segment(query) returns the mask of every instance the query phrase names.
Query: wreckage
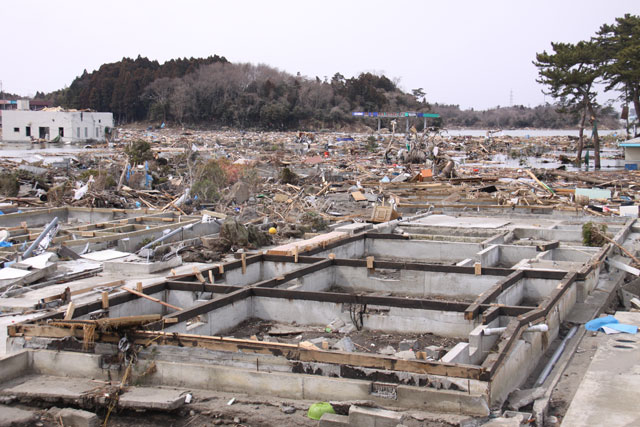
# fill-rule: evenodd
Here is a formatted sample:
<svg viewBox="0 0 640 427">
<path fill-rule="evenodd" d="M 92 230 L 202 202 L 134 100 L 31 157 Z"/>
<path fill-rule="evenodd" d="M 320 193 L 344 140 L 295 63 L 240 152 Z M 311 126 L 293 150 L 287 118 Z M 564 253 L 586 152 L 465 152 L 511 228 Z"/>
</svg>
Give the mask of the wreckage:
<svg viewBox="0 0 640 427">
<path fill-rule="evenodd" d="M 263 185 L 264 197 L 246 195 L 236 186 L 235 197 L 215 206 L 205 204 L 200 211 L 182 205 L 190 214 L 172 207 L 187 191 L 161 197 L 166 205 L 134 209 L 80 207 L 28 208 L 0 216 L 8 246 L 1 248 L 5 265 L 0 291 L 1 309 L 29 316 L 7 326 L 7 357 L 0 362 L 0 393 L 20 400 L 39 399 L 67 402 L 90 409 L 94 407 L 152 409 L 134 398 L 135 393 L 152 394 L 168 386 L 178 390 L 156 409 L 172 410 L 184 405 L 187 393 L 197 400 L 199 390 L 255 394 L 292 399 L 339 401 L 367 400 L 385 408 L 461 413 L 484 418 L 535 375 L 535 385 L 547 384 L 544 355 L 575 326 L 586 323 L 605 309 L 630 270 L 640 229 L 634 217 L 623 216 L 633 207 L 635 174 L 612 181 L 615 171 L 590 175 L 554 170 L 469 174 L 469 166 L 457 165 L 458 178 L 427 171 L 429 164 L 417 163 L 418 169 L 386 165 L 379 154 L 375 168 L 351 167 L 340 173 L 338 148 L 331 155 L 287 165 L 301 181 Z M 89 378 L 108 382 L 120 400 L 104 399 Z M 587 222 L 607 237 L 595 247 L 582 234 Z M 286 228 L 298 220 L 296 212 L 314 210 L 304 231 Z M 184 263 L 182 255 L 206 250 L 216 252 L 197 263 Z M 576 189 L 576 182 L 598 185 L 600 189 Z M 46 390 L 34 386 L 45 381 L 59 386 Z M 540 423 L 546 407 L 533 405 Z M 379 176 L 401 169 L 388 183 Z M 239 223 L 232 218 L 253 211 L 252 215 Z M 144 190 L 128 189 L 129 195 L 144 196 Z M 454 159 L 444 140 L 437 145 Z M 264 236 L 276 229 L 275 244 Z"/>
</svg>

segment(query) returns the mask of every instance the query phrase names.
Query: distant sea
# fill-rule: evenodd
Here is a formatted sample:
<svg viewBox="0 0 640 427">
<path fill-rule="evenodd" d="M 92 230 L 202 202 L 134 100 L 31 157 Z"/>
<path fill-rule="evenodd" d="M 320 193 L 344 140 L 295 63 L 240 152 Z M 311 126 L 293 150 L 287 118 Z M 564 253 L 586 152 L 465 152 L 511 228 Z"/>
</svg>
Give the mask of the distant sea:
<svg viewBox="0 0 640 427">
<path fill-rule="evenodd" d="M 563 129 L 512 129 L 508 130 L 503 130 L 497 133 L 493 134 L 494 136 L 533 137 L 571 136 L 575 136 L 578 137 L 579 131 L 576 129 L 571 129 L 567 130 Z M 466 136 L 479 137 L 486 136 L 487 129 L 449 129 L 445 135 L 456 136 Z M 600 136 L 609 135 L 614 135 L 622 137 L 626 134 L 626 130 L 622 129 L 620 130 L 599 130 L 598 132 Z M 591 137 L 591 128 L 586 128 L 583 134 L 587 137 Z"/>
</svg>

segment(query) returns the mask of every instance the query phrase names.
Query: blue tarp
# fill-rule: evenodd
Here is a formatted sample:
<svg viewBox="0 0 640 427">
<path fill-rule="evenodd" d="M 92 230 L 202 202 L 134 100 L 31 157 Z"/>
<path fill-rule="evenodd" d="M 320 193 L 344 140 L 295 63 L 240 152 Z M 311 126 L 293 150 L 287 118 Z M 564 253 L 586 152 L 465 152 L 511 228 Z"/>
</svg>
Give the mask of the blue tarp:
<svg viewBox="0 0 640 427">
<path fill-rule="evenodd" d="M 609 315 L 609 316 L 598 318 L 590 321 L 585 324 L 585 329 L 589 331 L 599 331 L 605 326 L 612 329 L 622 332 L 634 334 L 637 333 L 637 327 L 633 325 L 620 324 L 618 320 L 614 316 Z"/>
</svg>

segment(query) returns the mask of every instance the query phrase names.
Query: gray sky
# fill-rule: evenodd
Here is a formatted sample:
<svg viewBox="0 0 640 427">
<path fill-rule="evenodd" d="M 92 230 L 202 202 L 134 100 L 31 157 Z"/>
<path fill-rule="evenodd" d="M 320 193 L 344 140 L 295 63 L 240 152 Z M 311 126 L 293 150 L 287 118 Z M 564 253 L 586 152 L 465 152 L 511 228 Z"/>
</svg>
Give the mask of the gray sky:
<svg viewBox="0 0 640 427">
<path fill-rule="evenodd" d="M 3 49 L 0 76 L 4 91 L 32 95 L 38 90 L 47 92 L 67 86 L 85 69 L 92 72 L 102 64 L 140 55 L 163 62 L 176 57 L 202 57 L 218 54 L 233 62 L 264 63 L 291 73 L 323 78 L 339 72 L 348 77 L 371 70 L 400 80 L 402 89 L 424 88 L 429 102 L 458 104 L 464 108 L 484 108 L 509 105 L 512 90 L 514 104 L 537 105 L 545 101 L 540 85 L 535 82 L 537 72 L 532 63 L 536 52 L 550 49 L 550 41 L 574 42 L 591 37 L 602 23 L 610 23 L 625 13 L 640 14 L 639 0 L 527 1 L 523 0 L 411 1 L 303 1 L 260 0 L 256 1 L 166 1 L 114 0 L 108 1 L 4 0 L 2 6 Z"/>
</svg>

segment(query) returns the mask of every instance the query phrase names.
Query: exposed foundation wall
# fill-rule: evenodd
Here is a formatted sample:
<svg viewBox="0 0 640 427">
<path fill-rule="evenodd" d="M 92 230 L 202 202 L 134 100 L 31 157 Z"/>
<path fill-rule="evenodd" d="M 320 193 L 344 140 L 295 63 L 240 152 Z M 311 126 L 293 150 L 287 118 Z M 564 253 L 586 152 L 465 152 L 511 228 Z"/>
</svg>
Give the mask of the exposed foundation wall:
<svg viewBox="0 0 640 427">
<path fill-rule="evenodd" d="M 217 283 L 222 283 L 234 286 L 245 286 L 249 285 L 283 275 L 292 271 L 306 267 L 309 264 L 299 264 L 288 262 L 282 262 L 263 261 L 247 264 L 244 275 L 241 268 L 225 270 L 225 277 L 223 281 Z"/>
<path fill-rule="evenodd" d="M 356 291 L 362 291 L 389 292 L 424 298 L 450 296 L 472 299 L 499 281 L 503 277 L 487 275 L 476 275 L 402 269 L 397 270 L 386 279 L 383 274 L 378 274 L 362 267 L 339 266 L 335 267 L 335 285 L 352 289 Z"/>
<path fill-rule="evenodd" d="M 468 338 L 470 342 L 460 342 L 444 355 L 441 360 L 447 363 L 452 363 L 476 365 L 480 365 L 489 353 L 500 336 L 494 335 L 483 335 L 482 331 L 487 327 L 491 328 L 498 327 L 500 323 L 499 317 L 486 325 L 479 325 L 470 332 Z"/>
<path fill-rule="evenodd" d="M 326 258 L 329 254 L 333 253 L 337 258 L 342 258 L 357 259 L 366 256 L 365 247 L 365 242 L 370 239 L 363 238 L 358 240 L 343 244 L 334 248 L 322 251 L 312 256 Z"/>
<path fill-rule="evenodd" d="M 128 316 L 154 314 L 164 315 L 167 314 L 167 308 L 162 305 L 144 298 L 136 298 L 121 304 L 113 305 L 109 307 L 109 317 L 112 318 Z M 163 291 L 148 295 L 161 300 L 164 300 L 165 295 L 164 290 Z M 82 316 L 76 317 L 73 319 L 84 320 L 89 319 L 90 313 Z"/>
<path fill-rule="evenodd" d="M 205 318 L 203 322 L 196 322 L 189 326 L 185 321 L 165 328 L 165 332 L 176 333 L 186 333 L 200 335 L 214 336 L 223 334 L 234 328 L 244 321 L 252 317 L 258 317 L 253 313 L 252 304 L 252 298 L 246 298 L 211 311 L 200 316 Z"/>
<path fill-rule="evenodd" d="M 0 377 L 1 381 L 9 381 L 27 373 L 31 368 L 32 360 L 31 356 L 33 352 L 23 350 L 0 359 Z M 11 346 L 7 346 L 8 349 Z"/>
<path fill-rule="evenodd" d="M 386 258 L 402 258 L 416 260 L 424 262 L 432 260 L 437 260 L 440 262 L 457 262 L 467 258 L 472 258 L 476 259 L 476 255 L 482 248 L 481 244 L 471 243 L 460 243 L 422 240 L 403 240 L 366 238 L 366 253 L 362 256 L 370 256 Z"/>
<path fill-rule="evenodd" d="M 533 371 L 550 343 L 557 339 L 559 327 L 570 312 L 575 304 L 577 296 L 577 282 L 574 282 L 563 296 L 559 299 L 544 321 L 549 327 L 549 331 L 545 333 L 533 332 L 524 332 L 498 370 L 491 383 L 491 395 L 490 402 L 492 407 L 500 405 L 515 388 L 520 387 Z"/>
<path fill-rule="evenodd" d="M 468 334 L 475 326 L 474 322 L 464 319 L 464 313 L 431 310 L 409 309 L 394 307 L 390 307 L 388 311 L 384 310 L 377 314 L 365 314 L 363 320 L 363 329 L 385 332 L 416 333 L 432 333 L 438 335 L 466 339 Z M 281 322 L 295 322 L 300 325 L 313 325 L 324 326 L 338 317 L 348 324 L 352 322 L 347 305 L 327 302 L 292 300 L 262 297 L 253 297 L 253 311 L 249 317 L 255 317 L 265 320 L 273 320 Z"/>
<path fill-rule="evenodd" d="M 68 214 L 69 210 L 65 208 L 55 208 L 51 209 L 43 209 L 26 212 L 0 215 L 0 227 L 12 228 L 13 227 L 20 227 L 22 222 L 26 222 L 29 227 L 39 227 L 44 226 L 52 221 L 56 217 L 58 217 L 60 223 L 66 223 L 68 220 Z"/>
<path fill-rule="evenodd" d="M 328 267 L 289 281 L 282 284 L 281 288 L 302 291 L 326 292 L 332 287 L 335 281 L 335 272 L 337 267 Z"/>
</svg>

